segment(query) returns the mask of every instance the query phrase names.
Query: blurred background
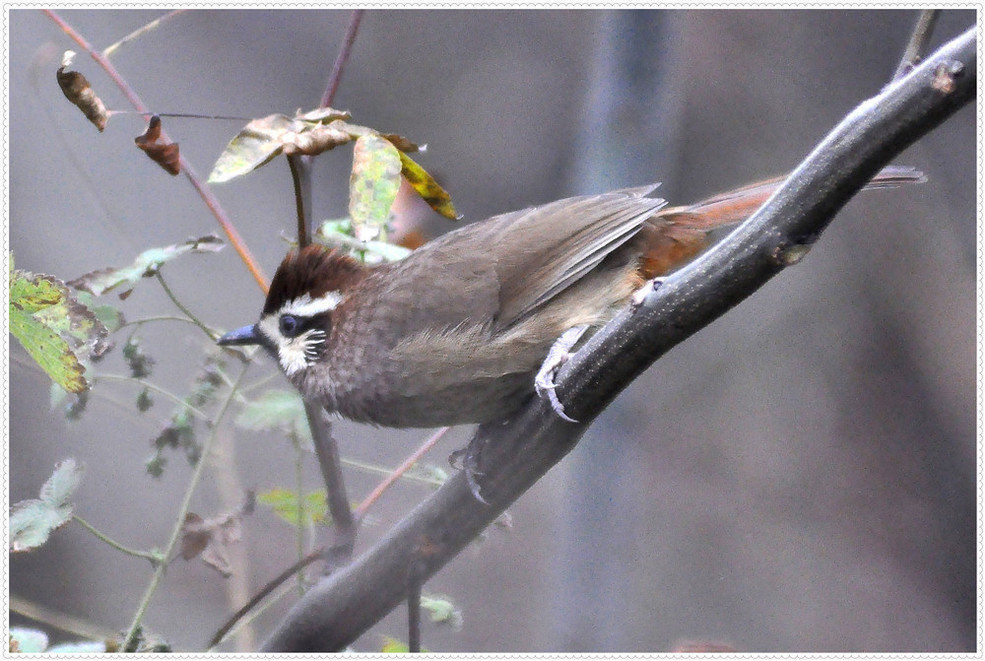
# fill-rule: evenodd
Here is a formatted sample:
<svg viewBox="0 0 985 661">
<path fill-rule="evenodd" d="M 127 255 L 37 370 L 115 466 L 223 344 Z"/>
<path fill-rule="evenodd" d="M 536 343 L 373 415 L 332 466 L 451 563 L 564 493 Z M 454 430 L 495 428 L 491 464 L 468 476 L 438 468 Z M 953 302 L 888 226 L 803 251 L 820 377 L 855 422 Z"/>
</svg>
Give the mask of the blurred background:
<svg viewBox="0 0 985 661">
<path fill-rule="evenodd" d="M 461 629 L 426 623 L 422 641 L 430 651 L 668 651 L 690 642 L 716 642 L 744 651 L 974 651 L 976 647 L 976 108 L 968 107 L 897 159 L 928 174 L 926 185 L 860 195 L 845 208 L 806 259 L 662 359 L 617 400 L 570 455 L 514 505 L 511 530 L 493 529 L 426 584 L 425 592 L 449 595 L 463 615 Z M 334 105 L 352 111 L 353 121 L 429 144 L 419 161 L 440 178 L 467 221 L 580 193 L 661 181 L 660 195 L 678 205 L 791 169 L 847 113 L 890 81 L 917 16 L 916 11 L 380 11 L 367 11 Z M 115 116 L 101 135 L 62 96 L 53 75 L 65 49 L 79 50 L 46 15 L 29 9 L 9 11 L 9 240 L 19 268 L 69 280 L 97 268 L 127 265 L 140 251 L 220 230 L 184 176 L 170 178 L 131 145 L 145 123 L 136 115 Z M 348 20 L 348 11 L 187 11 L 116 52 L 112 61 L 154 111 L 257 117 L 318 105 Z M 146 476 L 144 462 L 174 407 L 164 396 L 144 415 L 132 405 L 139 389 L 125 382 L 99 382 L 81 419 L 71 423 L 49 405 L 49 381 L 11 341 L 9 502 L 34 497 L 58 460 L 72 456 L 88 465 L 76 502 L 78 514 L 127 547 L 163 547 L 192 468 L 174 452 L 160 480 Z M 42 549 L 9 558 L 9 593 L 113 631 L 127 627 L 152 573 L 146 561 L 119 554 L 73 523 L 56 532 Z M 225 580 L 198 560 L 173 564 L 150 604 L 145 625 L 183 651 L 200 650 L 237 605 L 297 559 L 294 530 L 265 508 L 244 519 L 234 577 Z M 217 456 L 191 507 L 206 517 L 234 508 L 246 489 L 294 488 L 297 456 L 285 437 L 223 425 Z M 282 257 L 295 223 L 289 168 L 281 161 L 214 190 L 269 278 Z M 191 255 L 163 269 L 176 295 L 208 324 L 229 329 L 255 320 L 263 294 L 230 248 L 216 255 Z M 210 348 L 204 335 L 188 324 L 158 322 L 140 328 L 141 344 L 156 361 L 153 382 L 183 397 Z M 346 458 L 395 467 L 427 434 L 338 423 L 334 427 Z M 203 178 L 242 122 L 164 118 L 165 128 Z M 149 10 L 72 10 L 60 14 L 100 50 L 161 14 Z M 351 151 L 343 148 L 316 158 L 315 218 L 344 216 Z M 429 492 L 427 487 L 403 482 L 375 507 L 356 544 L 360 553 Z M 120 306 L 129 320 L 177 312 L 155 281 L 144 281 Z M 111 109 L 131 109 L 106 75 L 83 53 L 75 62 Z M 296 598 L 294 592 L 253 622 L 252 632 L 221 649 L 253 649 Z M 379 650 L 386 635 L 406 639 L 403 606 L 359 639 L 357 650 Z M 975 23 L 972 11 L 944 11 L 933 38 L 937 46 Z M 351 467 L 346 474 L 353 500 L 362 500 L 380 477 Z M 458 429 L 426 460 L 437 466 L 467 441 L 469 429 Z M 250 383 L 288 387 L 265 357 L 250 372 Z M 119 352 L 128 328 L 99 372 L 126 374 Z M 315 458 L 302 457 L 305 488 L 320 487 Z M 410 205 L 431 232 L 453 226 Z M 73 638 L 51 627 L 52 640 Z"/>
</svg>

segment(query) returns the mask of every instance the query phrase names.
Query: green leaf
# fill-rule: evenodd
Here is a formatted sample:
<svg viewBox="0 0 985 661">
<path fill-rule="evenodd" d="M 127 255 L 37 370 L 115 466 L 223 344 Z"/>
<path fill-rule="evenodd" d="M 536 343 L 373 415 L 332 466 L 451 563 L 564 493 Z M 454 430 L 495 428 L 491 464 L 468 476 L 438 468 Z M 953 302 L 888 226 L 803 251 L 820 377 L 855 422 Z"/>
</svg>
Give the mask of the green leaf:
<svg viewBox="0 0 985 661">
<path fill-rule="evenodd" d="M 461 628 L 463 621 L 461 611 L 457 609 L 448 597 L 443 595 L 435 595 L 431 596 L 421 595 L 421 607 L 429 613 L 431 621 L 437 623 L 446 624 L 457 630 Z"/>
<path fill-rule="evenodd" d="M 146 378 L 151 375 L 151 368 L 156 361 L 144 352 L 138 336 L 133 333 L 127 340 L 122 349 L 122 354 L 125 361 L 130 369 L 132 377 L 136 379 Z"/>
<path fill-rule="evenodd" d="M 299 501 L 297 493 L 284 488 L 277 488 L 257 494 L 257 501 L 263 505 L 268 507 L 280 517 L 292 525 L 298 527 L 301 521 L 306 526 L 312 523 L 322 523 L 326 521 L 328 514 L 326 494 L 325 490 L 318 490 L 305 494 L 301 502 L 303 510 L 299 513 Z"/>
<path fill-rule="evenodd" d="M 404 258 L 413 251 L 402 246 L 381 241 L 360 241 L 353 236 L 351 221 L 347 218 L 339 220 L 325 220 L 315 231 L 314 241 L 333 247 L 341 248 L 368 264 L 376 264 L 386 261 L 397 261 Z"/>
<path fill-rule="evenodd" d="M 10 514 L 10 551 L 15 552 L 27 551 L 42 545 L 47 539 L 51 532 L 68 522 L 72 518 L 73 507 L 70 501 L 81 480 L 85 467 L 77 464 L 74 459 L 67 459 L 58 464 L 53 473 L 41 488 L 39 499 L 30 499 L 18 502 L 12 508 Z"/>
<path fill-rule="evenodd" d="M 400 186 L 401 161 L 401 152 L 389 141 L 377 135 L 367 135 L 359 138 L 354 147 L 352 171 L 350 177 L 349 210 L 356 238 L 364 242 L 378 236 L 389 218 L 391 208 Z"/>
<path fill-rule="evenodd" d="M 153 400 L 147 387 L 145 387 L 139 393 L 136 400 L 136 405 L 139 411 L 143 413 L 150 409 L 153 405 Z"/>
<path fill-rule="evenodd" d="M 103 341 L 109 332 L 90 310 L 73 298 L 64 283 L 50 276 L 38 275 L 24 271 L 12 270 L 10 274 L 9 306 L 10 330 L 29 354 L 44 370 L 54 382 L 69 392 L 78 393 L 90 388 L 85 374 L 88 357 L 100 355 L 109 346 Z"/>
<path fill-rule="evenodd" d="M 450 196 L 434 179 L 428 172 L 403 152 L 399 152 L 403 176 L 414 189 L 427 203 L 430 207 L 443 216 L 451 220 L 456 220 L 460 218 L 455 209 Z"/>
<path fill-rule="evenodd" d="M 123 358 L 130 370 L 130 376 L 136 379 L 142 379 L 151 375 L 151 368 L 154 364 L 154 359 L 144 353 L 144 349 L 140 344 L 140 339 L 135 332 L 134 334 L 127 338 L 126 344 L 123 345 Z"/>
<path fill-rule="evenodd" d="M 128 267 L 100 269 L 84 275 L 68 283 L 71 287 L 85 291 L 98 296 L 120 285 L 133 285 L 142 278 L 152 277 L 163 264 L 185 254 L 194 253 L 217 252 L 224 246 L 223 241 L 214 234 L 194 239 L 190 239 L 182 243 L 143 251 Z M 129 293 L 128 289 L 120 298 L 125 298 Z"/>
<path fill-rule="evenodd" d="M 57 464 L 53 473 L 42 487 L 39 495 L 42 501 L 57 507 L 70 506 L 69 501 L 78 487 L 85 470 L 84 465 L 77 464 L 74 459 L 69 458 Z"/>
<path fill-rule="evenodd" d="M 251 121 L 232 139 L 217 160 L 208 179 L 208 183 L 222 183 L 251 172 L 265 164 L 280 154 L 284 147 L 283 137 L 288 133 L 296 132 L 304 126 L 294 119 L 282 114 L 273 114 L 266 117 Z"/>
<path fill-rule="evenodd" d="M 385 636 L 383 644 L 380 651 L 383 653 L 394 654 L 404 654 L 409 653 L 409 648 L 407 644 L 393 637 Z"/>
<path fill-rule="evenodd" d="M 247 404 L 236 419 L 236 424 L 246 429 L 259 431 L 278 430 L 297 435 L 301 440 L 310 443 L 311 438 L 303 401 L 296 391 L 280 390 L 269 390 L 255 400 Z"/>
<path fill-rule="evenodd" d="M 125 322 L 125 318 L 121 312 L 111 305 L 107 304 L 102 304 L 96 305 L 92 294 L 82 290 L 76 292 L 75 297 L 79 302 L 91 310 L 99 321 L 106 327 L 109 333 L 113 333 L 121 328 Z"/>
<path fill-rule="evenodd" d="M 40 653 L 46 651 L 49 641 L 45 632 L 39 630 L 22 627 L 11 627 L 9 634 L 9 651 L 20 653 Z"/>
</svg>

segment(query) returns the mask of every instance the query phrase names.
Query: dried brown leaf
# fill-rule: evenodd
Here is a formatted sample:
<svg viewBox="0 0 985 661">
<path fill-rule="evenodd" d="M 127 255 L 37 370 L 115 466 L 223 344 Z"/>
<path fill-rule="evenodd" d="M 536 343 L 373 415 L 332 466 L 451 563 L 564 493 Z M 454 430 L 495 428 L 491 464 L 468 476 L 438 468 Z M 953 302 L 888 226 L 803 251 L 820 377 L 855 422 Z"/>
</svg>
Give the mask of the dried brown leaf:
<svg viewBox="0 0 985 661">
<path fill-rule="evenodd" d="M 207 235 L 202 237 L 188 239 L 182 243 L 145 250 L 128 266 L 120 268 L 103 268 L 85 274 L 67 283 L 70 287 L 88 292 L 95 297 L 122 285 L 134 285 L 142 278 L 153 277 L 162 265 L 184 254 L 217 252 L 224 247 L 223 241 L 215 235 Z M 132 287 L 119 296 L 124 300 L 130 293 Z"/>
<path fill-rule="evenodd" d="M 233 571 L 227 555 L 227 548 L 232 544 L 241 541 L 241 524 L 242 509 L 233 512 L 206 519 L 193 512 L 187 513 L 182 527 L 181 548 L 182 559 L 189 560 L 197 557 L 224 576 L 229 577 Z"/>
<path fill-rule="evenodd" d="M 396 148 L 402 152 L 409 153 L 423 151 L 424 147 L 420 146 L 401 135 L 389 133 L 385 133 L 381 135 L 392 143 Z"/>
<path fill-rule="evenodd" d="M 56 77 L 58 84 L 66 98 L 80 109 L 89 121 L 95 125 L 100 132 L 104 131 L 108 120 L 106 108 L 101 100 L 92 89 L 90 84 L 83 74 L 73 71 L 66 71 L 75 55 L 74 51 L 66 51 L 62 61 L 62 65 L 56 72 Z"/>
<path fill-rule="evenodd" d="M 350 142 L 355 138 L 348 132 L 335 125 L 343 122 L 333 122 L 326 125 L 322 124 L 316 125 L 301 131 L 288 133 L 282 137 L 283 151 L 287 156 L 296 154 L 313 156 Z"/>
<path fill-rule="evenodd" d="M 306 122 L 328 123 L 337 120 L 347 120 L 351 118 L 349 111 L 339 110 L 327 107 L 323 107 L 304 113 L 298 113 L 294 119 Z"/>
<path fill-rule="evenodd" d="M 153 114 L 144 133 L 134 139 L 136 146 L 145 152 L 151 160 L 158 164 L 170 174 L 174 176 L 180 174 L 179 150 L 178 143 L 161 142 L 161 121 L 159 116 Z"/>
<path fill-rule="evenodd" d="M 180 552 L 183 559 L 190 560 L 196 557 L 204 551 L 210 540 L 212 534 L 204 527 L 204 519 L 199 515 L 193 512 L 188 512 L 182 525 L 181 540 L 181 547 Z"/>
</svg>

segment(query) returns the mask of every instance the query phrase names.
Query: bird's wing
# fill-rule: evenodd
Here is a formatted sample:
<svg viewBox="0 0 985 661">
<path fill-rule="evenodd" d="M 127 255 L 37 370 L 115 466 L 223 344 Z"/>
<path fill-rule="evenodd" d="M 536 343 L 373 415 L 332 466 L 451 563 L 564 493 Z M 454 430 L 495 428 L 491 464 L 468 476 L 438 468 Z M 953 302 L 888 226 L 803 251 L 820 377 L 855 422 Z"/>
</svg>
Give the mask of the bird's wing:
<svg viewBox="0 0 985 661">
<path fill-rule="evenodd" d="M 573 284 L 639 232 L 645 220 L 666 204 L 663 200 L 645 197 L 655 186 L 617 191 L 601 195 L 572 198 L 495 217 L 452 231 L 414 251 L 405 259 L 378 269 L 373 278 L 381 278 L 379 307 L 386 310 L 362 311 L 362 315 L 390 315 L 387 324 L 400 326 L 404 335 L 474 324 L 490 329 L 503 329 L 519 321 Z M 424 282 L 445 295 L 421 295 L 428 290 Z M 421 287 L 406 286 L 410 282 L 421 282 Z"/>
<path fill-rule="evenodd" d="M 600 195 L 571 198 L 491 219 L 485 226 L 491 250 L 496 252 L 496 270 L 500 284 L 497 326 L 506 327 L 517 322 L 562 292 L 597 266 L 609 255 L 638 233 L 646 220 L 667 203 L 663 200 L 645 197 L 655 186 L 623 190 Z"/>
</svg>

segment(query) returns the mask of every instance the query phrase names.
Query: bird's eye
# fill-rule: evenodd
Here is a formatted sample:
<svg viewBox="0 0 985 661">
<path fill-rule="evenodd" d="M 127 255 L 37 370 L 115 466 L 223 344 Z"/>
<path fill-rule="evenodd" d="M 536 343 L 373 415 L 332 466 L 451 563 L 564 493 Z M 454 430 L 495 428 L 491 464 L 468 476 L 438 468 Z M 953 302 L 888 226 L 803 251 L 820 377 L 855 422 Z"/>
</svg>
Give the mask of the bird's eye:
<svg viewBox="0 0 985 661">
<path fill-rule="evenodd" d="M 279 328 L 281 333 L 286 337 L 290 338 L 294 337 L 299 333 L 301 326 L 299 319 L 293 315 L 285 314 L 279 318 Z"/>
</svg>

